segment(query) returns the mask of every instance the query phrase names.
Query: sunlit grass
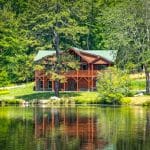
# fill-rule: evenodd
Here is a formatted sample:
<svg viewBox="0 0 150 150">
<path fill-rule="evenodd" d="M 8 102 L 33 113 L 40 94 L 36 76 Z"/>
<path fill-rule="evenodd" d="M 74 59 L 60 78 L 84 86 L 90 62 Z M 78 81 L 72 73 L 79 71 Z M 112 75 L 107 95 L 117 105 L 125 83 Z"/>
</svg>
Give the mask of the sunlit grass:
<svg viewBox="0 0 150 150">
<path fill-rule="evenodd" d="M 145 80 L 143 79 L 132 79 L 131 82 L 131 89 L 134 90 L 145 90 L 146 84 Z"/>
<path fill-rule="evenodd" d="M 130 97 L 131 101 L 131 103 L 129 104 L 134 105 L 143 105 L 147 103 L 150 103 L 150 96 L 148 95 L 143 95 L 145 96 L 134 97 Z"/>
<path fill-rule="evenodd" d="M 29 83 L 20 87 L 9 89 L 9 93 L 4 95 L 1 95 L 0 98 L 1 99 L 4 101 L 7 101 L 11 103 L 14 101 L 15 104 L 16 102 L 16 100 L 24 100 L 26 101 L 39 100 L 43 99 L 44 100 L 50 99 L 51 96 L 54 96 L 54 92 L 49 91 L 45 92 L 38 92 L 33 90 L 34 83 Z M 60 92 L 60 98 L 69 98 L 71 97 L 75 102 L 80 104 L 81 103 L 87 104 L 96 103 L 98 97 L 98 93 L 96 92 Z"/>
</svg>

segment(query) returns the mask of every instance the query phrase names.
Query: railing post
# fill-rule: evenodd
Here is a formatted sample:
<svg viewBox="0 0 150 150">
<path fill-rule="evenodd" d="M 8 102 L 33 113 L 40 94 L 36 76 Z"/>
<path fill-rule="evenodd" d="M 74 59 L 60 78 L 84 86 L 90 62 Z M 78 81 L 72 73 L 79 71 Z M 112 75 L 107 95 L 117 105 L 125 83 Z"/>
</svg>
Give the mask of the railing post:
<svg viewBox="0 0 150 150">
<path fill-rule="evenodd" d="M 90 84 L 89 86 L 90 80 L 90 64 L 88 62 L 88 91 L 90 91 Z"/>
<path fill-rule="evenodd" d="M 65 81 L 64 84 L 64 89 L 63 89 L 65 92 Z"/>
<path fill-rule="evenodd" d="M 43 92 L 45 88 L 45 84 L 44 81 L 45 83 L 44 78 L 44 74 L 43 77 Z"/>
<path fill-rule="evenodd" d="M 79 79 L 78 76 L 79 78 L 79 73 L 77 69 L 77 82 L 76 80 L 77 84 L 77 91 L 79 91 L 79 87 L 78 83 Z"/>
<path fill-rule="evenodd" d="M 52 91 L 54 91 L 54 80 L 52 80 Z"/>
<path fill-rule="evenodd" d="M 93 64 L 91 64 L 91 68 L 92 74 L 91 75 L 92 81 L 92 85 L 91 89 L 93 92 Z"/>
</svg>

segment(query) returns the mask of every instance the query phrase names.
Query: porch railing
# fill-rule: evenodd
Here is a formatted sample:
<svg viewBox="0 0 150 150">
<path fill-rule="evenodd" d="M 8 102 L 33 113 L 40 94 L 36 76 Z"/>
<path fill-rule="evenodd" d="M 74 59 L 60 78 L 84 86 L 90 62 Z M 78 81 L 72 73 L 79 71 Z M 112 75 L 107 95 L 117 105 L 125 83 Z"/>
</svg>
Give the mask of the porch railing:
<svg viewBox="0 0 150 150">
<path fill-rule="evenodd" d="M 77 70 L 79 71 L 73 70 L 71 70 L 64 74 L 66 77 L 93 77 L 91 76 L 96 77 L 99 70 Z M 35 71 L 35 77 L 39 77 L 44 75 L 45 77 L 45 72 L 43 71 Z"/>
</svg>

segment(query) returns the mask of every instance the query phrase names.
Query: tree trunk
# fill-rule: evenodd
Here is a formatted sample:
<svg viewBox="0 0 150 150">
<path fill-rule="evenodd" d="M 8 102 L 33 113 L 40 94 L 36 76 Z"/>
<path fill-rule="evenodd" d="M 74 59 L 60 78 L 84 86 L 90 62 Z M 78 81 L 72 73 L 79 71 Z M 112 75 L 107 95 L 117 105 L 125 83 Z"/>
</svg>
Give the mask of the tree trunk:
<svg viewBox="0 0 150 150">
<path fill-rule="evenodd" d="M 59 43 L 59 37 L 58 33 L 54 30 L 54 45 L 56 52 L 57 64 L 60 64 L 60 57 L 59 54 L 60 56 Z M 58 98 L 59 94 L 59 79 L 56 79 L 55 82 L 54 86 L 55 96 L 57 96 Z M 56 65 L 56 73 L 59 74 L 59 69 Z"/>
<path fill-rule="evenodd" d="M 55 96 L 58 97 L 59 97 L 59 80 L 56 80 L 54 86 Z"/>
<path fill-rule="evenodd" d="M 150 73 L 148 69 L 147 65 L 144 65 L 145 70 L 146 82 L 146 93 L 149 94 L 150 94 Z"/>
</svg>

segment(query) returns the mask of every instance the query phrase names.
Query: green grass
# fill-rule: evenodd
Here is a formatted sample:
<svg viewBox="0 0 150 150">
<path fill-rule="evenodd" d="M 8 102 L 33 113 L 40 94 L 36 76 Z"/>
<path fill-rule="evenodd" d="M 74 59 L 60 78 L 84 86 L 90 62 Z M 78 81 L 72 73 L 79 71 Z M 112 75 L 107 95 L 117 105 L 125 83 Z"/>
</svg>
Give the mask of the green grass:
<svg viewBox="0 0 150 150">
<path fill-rule="evenodd" d="M 150 106 L 149 103 L 150 105 L 150 95 L 142 95 L 144 96 L 134 97 L 130 97 L 131 101 L 131 103 L 129 104 L 134 105 L 139 105 L 142 106 L 140 105 L 146 106 Z"/>
<path fill-rule="evenodd" d="M 79 104 L 97 104 L 99 99 L 99 94 L 96 92 L 80 92 L 79 95 L 74 98 L 76 103 Z"/>
<path fill-rule="evenodd" d="M 8 90 L 4 90 L 0 89 L 0 95 L 10 94 L 9 93 L 9 91 Z"/>
<path fill-rule="evenodd" d="M 131 89 L 134 90 L 145 90 L 145 88 L 146 84 L 144 79 L 132 79 L 131 82 Z"/>
<path fill-rule="evenodd" d="M 0 94 L 0 104 L 2 101 L 8 104 L 16 104 L 21 103 L 24 101 L 31 101 L 38 100 L 36 101 L 43 99 L 41 100 L 45 100 L 50 99 L 51 96 L 54 96 L 54 92 L 41 92 L 33 91 L 33 89 L 34 83 L 30 83 L 21 87 L 13 88 L 8 90 L 4 90 L 7 91 L 3 93 L 1 92 L 3 94 Z M 74 103 L 81 104 L 95 104 L 99 103 L 99 94 L 96 92 L 60 92 L 60 97 L 67 101 L 70 97 L 76 102 Z M 132 86 L 132 90 L 144 90 L 145 88 L 145 80 L 143 79 L 132 79 L 131 86 Z M 147 96 L 146 98 L 148 98 Z"/>
<path fill-rule="evenodd" d="M 23 100 L 28 101 L 41 100 L 41 99 L 45 100 L 50 99 L 51 96 L 54 96 L 54 92 L 41 92 L 33 91 L 33 89 L 34 83 L 30 83 L 28 84 L 27 84 L 22 87 L 20 87 L 11 89 L 10 88 L 8 93 L 4 95 L 0 95 L 0 100 L 4 101 L 8 104 L 14 103 L 15 104 L 19 103 L 18 101 L 22 102 Z M 71 97 L 75 102 L 79 104 L 83 103 L 86 104 L 97 103 L 98 92 L 60 92 L 60 98 L 62 98 L 67 99 Z"/>
</svg>

